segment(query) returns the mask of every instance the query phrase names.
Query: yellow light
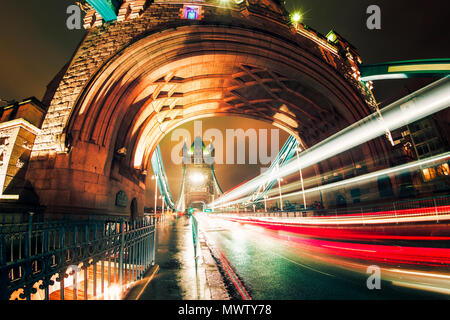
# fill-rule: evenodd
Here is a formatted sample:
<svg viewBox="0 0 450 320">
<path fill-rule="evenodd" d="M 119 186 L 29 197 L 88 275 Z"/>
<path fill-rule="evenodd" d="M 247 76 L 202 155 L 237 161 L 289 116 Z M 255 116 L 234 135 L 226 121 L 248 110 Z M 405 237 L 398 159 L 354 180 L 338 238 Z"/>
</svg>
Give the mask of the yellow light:
<svg viewBox="0 0 450 320">
<path fill-rule="evenodd" d="M 108 288 L 106 288 L 105 297 L 106 300 L 121 300 L 122 298 L 122 287 L 119 285 L 113 285 Z"/>
<path fill-rule="evenodd" d="M 388 70 L 389 73 L 408 72 L 431 71 L 438 70 L 450 70 L 450 64 L 415 64 L 417 65 L 413 65 L 393 66 L 389 67 Z"/>
<path fill-rule="evenodd" d="M 195 184 L 200 184 L 204 182 L 205 178 L 205 176 L 204 175 L 200 173 L 195 172 L 191 174 L 190 177 L 191 182 Z"/>
<path fill-rule="evenodd" d="M 425 182 L 433 179 L 436 177 L 436 172 L 435 168 L 427 168 L 422 170 Z"/>
<path fill-rule="evenodd" d="M 445 163 L 441 165 L 440 165 L 437 170 L 439 175 L 443 176 L 447 176 L 450 175 L 450 168 L 448 164 L 449 163 Z"/>
<path fill-rule="evenodd" d="M 292 16 L 291 18 L 294 23 L 296 23 L 300 22 L 301 18 L 302 20 L 302 16 L 299 12 L 295 12 Z"/>
</svg>

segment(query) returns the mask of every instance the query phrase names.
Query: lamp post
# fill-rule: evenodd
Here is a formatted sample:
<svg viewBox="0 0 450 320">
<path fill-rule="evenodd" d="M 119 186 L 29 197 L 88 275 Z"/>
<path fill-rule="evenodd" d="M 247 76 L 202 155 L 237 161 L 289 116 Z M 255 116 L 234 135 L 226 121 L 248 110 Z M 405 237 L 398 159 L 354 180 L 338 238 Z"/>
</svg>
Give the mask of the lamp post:
<svg viewBox="0 0 450 320">
<path fill-rule="evenodd" d="M 152 179 L 155 180 L 155 196 L 154 200 L 155 198 L 154 204 L 155 202 L 155 207 L 154 212 L 156 216 L 157 208 L 157 199 L 158 183 L 158 176 L 153 174 Z"/>
<path fill-rule="evenodd" d="M 279 193 L 280 203 L 280 211 L 283 211 L 282 192 L 281 194 L 281 182 L 283 179 L 278 177 L 276 178 L 278 182 Z M 277 172 L 280 170 L 280 166 L 278 162 L 276 166 Z"/>
<path fill-rule="evenodd" d="M 297 160 L 299 168 L 300 181 L 301 181 L 302 192 L 304 205 L 304 210 L 306 210 L 306 198 L 304 188 L 304 183 L 303 179 L 302 172 L 300 165 L 299 158 L 299 151 L 301 151 L 301 149 L 297 147 L 295 150 L 296 152 Z"/>
<path fill-rule="evenodd" d="M 164 215 L 165 201 L 165 199 L 163 195 L 160 196 L 160 197 L 162 201 L 162 215 Z"/>
<path fill-rule="evenodd" d="M 264 201 L 265 211 L 267 214 L 267 195 L 264 195 Z"/>
<path fill-rule="evenodd" d="M 280 210 L 283 211 L 283 202 L 282 198 L 281 185 L 281 181 L 284 179 L 280 178 L 277 178 L 278 182 L 279 190 L 280 206 Z"/>
</svg>

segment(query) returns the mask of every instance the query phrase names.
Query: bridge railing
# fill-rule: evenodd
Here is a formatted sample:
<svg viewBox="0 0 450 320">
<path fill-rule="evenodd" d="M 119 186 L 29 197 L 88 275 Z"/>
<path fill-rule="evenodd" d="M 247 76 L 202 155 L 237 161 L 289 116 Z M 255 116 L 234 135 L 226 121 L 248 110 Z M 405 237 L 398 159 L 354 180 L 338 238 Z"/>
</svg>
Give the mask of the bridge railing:
<svg viewBox="0 0 450 320">
<path fill-rule="evenodd" d="M 139 220 L 129 221 L 117 218 L 35 221 L 31 213 L 28 219 L 17 222 L 13 221 L 0 223 L 0 299 L 39 300 L 120 299 L 130 285 L 141 278 L 155 260 L 155 218 L 145 217 Z"/>
<path fill-rule="evenodd" d="M 450 195 L 426 198 L 411 200 L 395 201 L 377 205 L 353 206 L 348 208 L 316 209 L 308 208 L 305 210 L 290 210 L 280 211 L 258 212 L 241 212 L 236 214 L 245 214 L 246 216 L 265 217 L 292 218 L 303 217 L 329 218 L 332 217 L 337 219 L 356 218 L 378 218 L 395 217 L 399 218 L 404 217 L 421 217 L 430 216 L 435 217 L 439 222 L 440 216 L 450 214 Z"/>
<path fill-rule="evenodd" d="M 199 233 L 198 222 L 195 216 L 193 215 L 190 216 L 192 227 L 192 231 L 194 250 L 194 255 L 196 263 L 197 263 L 197 259 L 198 255 L 197 251 L 199 243 Z"/>
</svg>

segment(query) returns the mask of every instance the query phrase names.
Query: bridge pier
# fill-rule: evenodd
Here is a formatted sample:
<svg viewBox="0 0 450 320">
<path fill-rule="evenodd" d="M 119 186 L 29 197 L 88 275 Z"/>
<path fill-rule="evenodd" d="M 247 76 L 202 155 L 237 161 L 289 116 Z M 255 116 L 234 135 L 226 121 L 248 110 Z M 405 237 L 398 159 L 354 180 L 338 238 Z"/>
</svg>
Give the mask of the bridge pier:
<svg viewBox="0 0 450 320">
<path fill-rule="evenodd" d="M 33 185 L 35 190 L 39 195 L 41 205 L 46 206 L 46 214 L 69 214 L 73 215 L 98 214 L 104 215 L 109 214 L 129 217 L 131 213 L 131 199 L 137 199 L 138 213 L 143 216 L 144 209 L 144 196 L 145 186 L 144 182 L 135 178 L 131 180 L 119 173 L 120 168 L 114 167 L 111 174 L 105 174 L 108 170 L 100 165 L 105 162 L 105 151 L 100 150 L 96 145 L 86 144 L 84 148 L 80 147 L 76 151 L 69 153 L 52 153 L 42 157 L 32 158 L 27 174 L 27 178 Z M 118 199 L 119 194 L 126 195 L 126 199 Z"/>
</svg>

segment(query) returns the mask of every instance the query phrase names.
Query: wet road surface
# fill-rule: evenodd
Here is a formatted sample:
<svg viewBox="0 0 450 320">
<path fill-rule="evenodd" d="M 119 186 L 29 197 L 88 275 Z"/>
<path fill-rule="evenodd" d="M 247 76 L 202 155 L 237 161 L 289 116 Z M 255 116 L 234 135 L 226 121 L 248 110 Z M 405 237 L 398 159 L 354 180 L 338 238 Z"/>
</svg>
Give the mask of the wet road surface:
<svg viewBox="0 0 450 320">
<path fill-rule="evenodd" d="M 210 294 L 206 285 L 206 274 L 200 262 L 196 265 L 194 257 L 194 250 L 190 220 L 187 218 L 182 217 L 177 219 L 171 218 L 157 226 L 157 241 L 156 262 L 160 267 L 159 271 L 147 287 L 141 296 L 141 300 L 206 300 L 210 299 Z"/>
<path fill-rule="evenodd" d="M 368 274 L 346 271 L 335 267 L 331 264 L 325 264 L 310 258 L 299 249 L 292 246 L 289 242 L 272 237 L 269 233 L 259 230 L 251 229 L 237 223 L 228 223 L 220 219 L 211 219 L 199 217 L 200 225 L 209 241 L 224 255 L 243 281 L 254 300 L 325 300 L 329 299 L 338 300 L 360 300 L 385 299 L 389 300 L 402 299 L 432 299 L 442 297 L 415 290 L 394 286 L 390 282 L 382 281 L 380 290 L 368 290 L 367 285 Z"/>
</svg>

